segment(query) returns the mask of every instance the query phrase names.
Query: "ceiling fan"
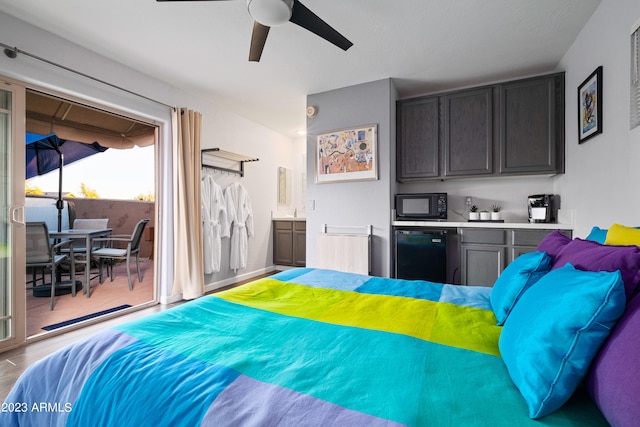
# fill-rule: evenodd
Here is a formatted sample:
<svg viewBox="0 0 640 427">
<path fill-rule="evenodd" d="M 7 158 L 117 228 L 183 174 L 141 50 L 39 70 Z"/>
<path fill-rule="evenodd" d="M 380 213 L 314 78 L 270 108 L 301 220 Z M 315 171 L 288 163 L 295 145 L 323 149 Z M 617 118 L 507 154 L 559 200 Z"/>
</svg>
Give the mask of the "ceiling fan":
<svg viewBox="0 0 640 427">
<path fill-rule="evenodd" d="M 247 9 L 254 22 L 249 55 L 249 61 L 259 62 L 271 26 L 281 25 L 289 21 L 319 36 L 346 51 L 354 44 L 351 42 L 297 0 L 247 0 Z M 229 0 L 155 0 L 159 2 L 178 1 L 231 1 Z"/>
</svg>

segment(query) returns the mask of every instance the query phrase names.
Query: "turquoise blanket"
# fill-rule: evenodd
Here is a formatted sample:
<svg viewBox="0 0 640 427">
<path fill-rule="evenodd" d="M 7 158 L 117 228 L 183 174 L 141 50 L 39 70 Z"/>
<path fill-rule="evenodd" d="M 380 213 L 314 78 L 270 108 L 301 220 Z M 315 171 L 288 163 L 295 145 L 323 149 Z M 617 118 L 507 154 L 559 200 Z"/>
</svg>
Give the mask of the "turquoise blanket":
<svg viewBox="0 0 640 427">
<path fill-rule="evenodd" d="M 0 426 L 42 425 L 185 426 L 211 425 L 360 426 L 394 425 L 427 426 L 569 426 L 608 425 L 593 404 L 580 392 L 561 410 L 539 421 L 529 420 L 526 405 L 512 383 L 500 357 L 497 344 L 500 331 L 489 305 L 489 289 L 379 278 L 322 270 L 296 269 L 203 298 L 115 328 L 64 349 L 31 367 L 18 382 L 6 402 L 27 402 L 27 410 L 0 412 Z M 32 410 L 33 402 L 57 403 L 48 410 Z"/>
</svg>

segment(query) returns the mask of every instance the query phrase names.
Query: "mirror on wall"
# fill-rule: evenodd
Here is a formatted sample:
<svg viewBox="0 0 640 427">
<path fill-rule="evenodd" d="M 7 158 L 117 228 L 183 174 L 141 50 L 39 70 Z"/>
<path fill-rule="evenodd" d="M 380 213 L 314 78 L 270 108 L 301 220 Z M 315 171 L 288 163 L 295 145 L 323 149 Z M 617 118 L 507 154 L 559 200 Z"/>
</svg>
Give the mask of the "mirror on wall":
<svg viewBox="0 0 640 427">
<path fill-rule="evenodd" d="M 278 167 L 277 175 L 278 195 L 278 207 L 291 207 L 291 170 L 283 167 Z"/>
</svg>

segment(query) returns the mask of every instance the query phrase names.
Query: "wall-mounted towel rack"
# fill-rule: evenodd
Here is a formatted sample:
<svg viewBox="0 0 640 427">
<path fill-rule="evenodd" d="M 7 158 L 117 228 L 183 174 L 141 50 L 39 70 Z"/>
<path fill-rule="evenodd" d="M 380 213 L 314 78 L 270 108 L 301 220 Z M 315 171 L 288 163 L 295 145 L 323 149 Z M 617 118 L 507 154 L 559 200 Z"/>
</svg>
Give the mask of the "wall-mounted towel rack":
<svg viewBox="0 0 640 427">
<path fill-rule="evenodd" d="M 203 168 L 207 168 L 217 170 L 234 173 L 244 177 L 244 163 L 258 161 L 259 159 L 250 157 L 216 148 L 201 149 L 201 164 Z"/>
<path fill-rule="evenodd" d="M 355 233 L 341 233 L 344 234 L 365 234 L 369 236 L 373 234 L 373 226 L 371 225 L 359 226 L 329 226 L 328 224 L 324 224 L 323 223 L 321 232 L 325 234 L 329 232 L 328 229 L 329 227 L 333 229 L 340 229 L 345 230 L 347 229 L 352 230 L 361 229 L 365 229 L 366 233 L 359 233 L 361 232 Z"/>
</svg>

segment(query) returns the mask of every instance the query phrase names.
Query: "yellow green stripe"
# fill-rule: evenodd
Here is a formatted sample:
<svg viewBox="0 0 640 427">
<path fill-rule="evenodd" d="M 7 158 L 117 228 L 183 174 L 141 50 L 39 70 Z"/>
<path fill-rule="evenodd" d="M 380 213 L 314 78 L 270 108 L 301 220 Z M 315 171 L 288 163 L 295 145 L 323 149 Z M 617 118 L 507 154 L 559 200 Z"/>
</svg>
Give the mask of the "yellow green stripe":
<svg viewBox="0 0 640 427">
<path fill-rule="evenodd" d="M 231 302 L 275 313 L 334 324 L 401 334 L 432 342 L 499 356 L 498 345 L 500 327 L 495 326 L 495 316 L 491 311 L 470 307 L 458 306 L 454 304 L 395 296 L 380 295 L 311 287 L 265 278 L 246 285 L 213 295 Z"/>
</svg>

